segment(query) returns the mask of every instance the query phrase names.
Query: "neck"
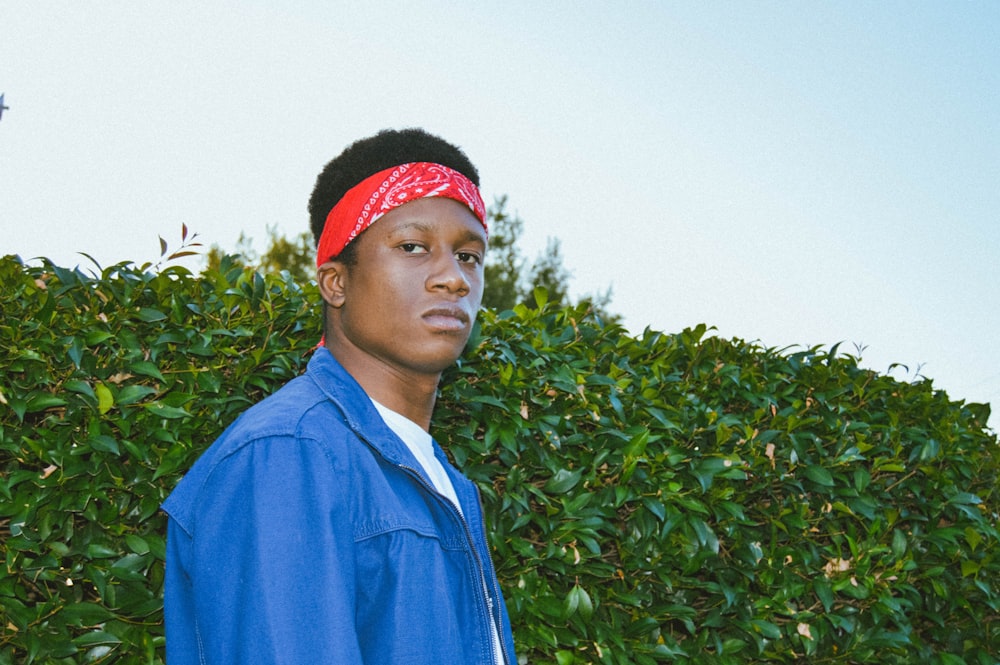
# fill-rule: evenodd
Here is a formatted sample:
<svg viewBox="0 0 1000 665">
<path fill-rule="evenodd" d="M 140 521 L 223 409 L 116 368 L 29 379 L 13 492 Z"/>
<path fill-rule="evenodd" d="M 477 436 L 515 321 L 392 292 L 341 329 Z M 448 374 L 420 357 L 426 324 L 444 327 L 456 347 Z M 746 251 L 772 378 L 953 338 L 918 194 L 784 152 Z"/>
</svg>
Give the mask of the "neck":
<svg viewBox="0 0 1000 665">
<path fill-rule="evenodd" d="M 355 379 L 370 398 L 421 426 L 425 431 L 429 431 L 431 418 L 435 404 L 441 373 L 422 374 L 402 371 L 367 355 L 350 353 L 345 347 L 328 342 L 326 347 L 348 373 Z"/>
</svg>

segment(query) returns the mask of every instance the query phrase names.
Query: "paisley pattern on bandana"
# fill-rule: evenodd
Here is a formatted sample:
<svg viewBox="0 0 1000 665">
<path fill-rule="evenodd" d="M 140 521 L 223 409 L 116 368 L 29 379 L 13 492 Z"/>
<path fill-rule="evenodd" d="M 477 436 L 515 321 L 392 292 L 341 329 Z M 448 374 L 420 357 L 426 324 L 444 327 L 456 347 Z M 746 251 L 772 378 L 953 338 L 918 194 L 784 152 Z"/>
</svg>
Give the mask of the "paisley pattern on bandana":
<svg viewBox="0 0 1000 665">
<path fill-rule="evenodd" d="M 466 205 L 486 229 L 486 214 L 484 202 L 476 185 L 459 172 L 440 164 L 425 162 L 414 162 L 396 166 L 372 175 L 351 188 L 329 213 L 317 249 L 317 266 L 337 255 L 355 238 L 370 225 L 395 208 L 411 201 L 429 197 L 443 197 L 455 200 Z"/>
</svg>

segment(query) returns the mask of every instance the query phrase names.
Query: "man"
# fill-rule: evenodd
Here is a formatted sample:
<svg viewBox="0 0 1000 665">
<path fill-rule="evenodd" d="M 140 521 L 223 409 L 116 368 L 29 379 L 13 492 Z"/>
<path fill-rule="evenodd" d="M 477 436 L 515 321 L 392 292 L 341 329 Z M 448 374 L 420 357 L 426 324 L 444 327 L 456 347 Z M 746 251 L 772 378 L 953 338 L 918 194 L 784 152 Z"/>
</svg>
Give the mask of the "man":
<svg viewBox="0 0 1000 665">
<path fill-rule="evenodd" d="M 487 230 L 476 170 L 459 149 L 420 130 L 385 131 L 350 146 L 320 173 L 310 201 L 311 225 L 317 240 L 318 287 L 323 299 L 325 336 L 304 373 L 235 421 L 199 460 L 162 506 L 169 516 L 165 597 L 167 656 L 169 665 L 366 663 L 428 665 L 516 663 L 509 622 L 489 554 L 477 491 L 450 463 L 428 432 L 441 373 L 461 355 L 481 301 Z"/>
</svg>

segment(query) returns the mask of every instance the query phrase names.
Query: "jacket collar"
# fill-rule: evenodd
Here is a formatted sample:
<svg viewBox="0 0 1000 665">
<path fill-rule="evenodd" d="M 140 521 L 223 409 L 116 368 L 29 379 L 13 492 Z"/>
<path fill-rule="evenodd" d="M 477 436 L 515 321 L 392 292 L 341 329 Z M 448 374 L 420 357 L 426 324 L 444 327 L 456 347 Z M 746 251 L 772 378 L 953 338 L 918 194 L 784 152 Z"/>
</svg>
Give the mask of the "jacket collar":
<svg viewBox="0 0 1000 665">
<path fill-rule="evenodd" d="M 434 487 L 432 482 L 420 463 L 409 449 L 386 424 L 361 386 L 324 346 L 315 351 L 308 364 L 306 374 L 337 408 L 342 414 L 346 423 L 356 436 L 382 455 L 387 462 L 411 468 L 423 478 L 429 487 Z M 463 506 L 477 506 L 480 500 L 478 489 L 450 463 L 436 439 L 433 443 L 436 455 L 443 465 Z M 465 517 L 471 529 L 477 533 L 484 529 L 480 510 L 465 510 Z M 479 556 L 488 556 L 484 549 Z"/>
<path fill-rule="evenodd" d="M 422 472 L 422 467 L 407 447 L 386 424 L 375 408 L 370 398 L 353 376 L 341 365 L 327 348 L 321 347 L 315 351 L 308 364 L 306 374 L 314 383 L 341 412 L 349 428 L 361 439 L 380 452 L 390 463 L 407 466 Z"/>
</svg>

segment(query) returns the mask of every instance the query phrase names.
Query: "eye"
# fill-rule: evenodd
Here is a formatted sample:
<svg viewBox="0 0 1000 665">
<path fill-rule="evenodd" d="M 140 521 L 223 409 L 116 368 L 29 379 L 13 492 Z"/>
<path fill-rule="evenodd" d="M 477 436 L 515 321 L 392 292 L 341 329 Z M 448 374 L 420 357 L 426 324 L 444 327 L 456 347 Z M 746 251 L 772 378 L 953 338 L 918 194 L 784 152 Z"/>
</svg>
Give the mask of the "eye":
<svg viewBox="0 0 1000 665">
<path fill-rule="evenodd" d="M 456 252 L 456 255 L 460 262 L 478 265 L 482 263 L 482 256 L 476 252 L 464 251 Z"/>
<path fill-rule="evenodd" d="M 418 243 L 412 242 L 407 242 L 399 245 L 399 248 L 403 250 L 406 253 L 414 254 L 426 252 L 426 248 L 422 245 Z"/>
</svg>

